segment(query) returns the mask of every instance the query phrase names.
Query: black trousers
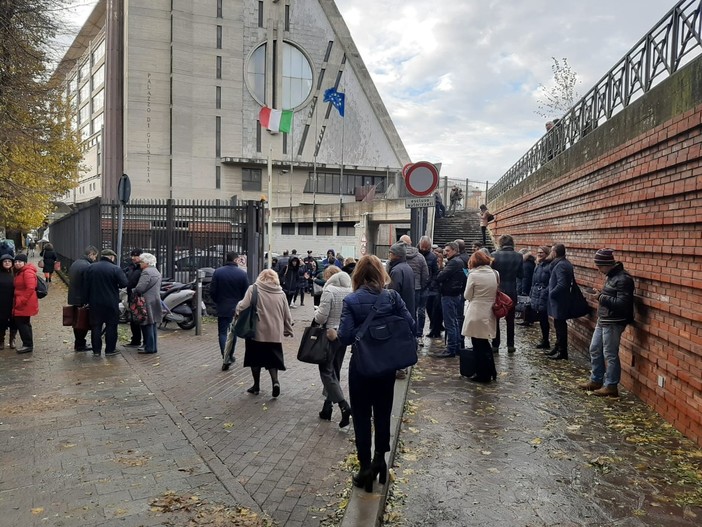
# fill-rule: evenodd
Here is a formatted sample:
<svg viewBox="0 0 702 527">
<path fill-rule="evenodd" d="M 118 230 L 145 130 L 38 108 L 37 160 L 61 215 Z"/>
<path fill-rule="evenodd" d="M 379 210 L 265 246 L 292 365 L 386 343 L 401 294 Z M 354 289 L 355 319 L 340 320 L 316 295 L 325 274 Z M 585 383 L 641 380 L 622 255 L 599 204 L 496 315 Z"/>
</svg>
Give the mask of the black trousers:
<svg viewBox="0 0 702 527">
<path fill-rule="evenodd" d="M 93 353 L 97 354 L 101 353 L 102 345 L 102 336 L 103 326 L 105 329 L 105 353 L 111 353 L 115 351 L 118 337 L 117 332 L 119 313 L 118 307 L 97 306 L 91 305 L 90 310 L 91 338 Z"/>
<path fill-rule="evenodd" d="M 31 317 L 27 316 L 22 317 L 14 317 L 14 321 L 18 332 L 22 341 L 24 347 L 33 348 L 33 334 L 31 322 Z"/>
<path fill-rule="evenodd" d="M 373 421 L 375 438 L 374 451 L 382 453 L 390 451 L 390 425 L 394 392 L 395 372 L 391 372 L 381 377 L 365 377 L 359 374 L 354 365 L 354 358 L 352 357 L 349 368 L 349 390 L 358 459 L 362 467 L 367 467 L 371 460 L 371 418 Z"/>
<path fill-rule="evenodd" d="M 542 337 L 543 342 L 549 342 L 550 330 L 548 315 L 547 311 L 543 311 L 541 312 L 537 312 L 536 315 L 540 326 Z"/>
<path fill-rule="evenodd" d="M 556 344 L 560 350 L 568 352 L 568 336 L 567 319 L 554 319 L 554 326 L 556 334 Z"/>
<path fill-rule="evenodd" d="M 441 303 L 441 295 L 437 292 L 432 292 L 427 298 L 427 312 L 429 316 L 430 324 L 429 333 L 433 335 L 440 335 L 443 324 L 443 315 Z"/>
<path fill-rule="evenodd" d="M 85 330 L 73 328 L 74 338 L 74 349 L 79 350 L 85 348 L 87 345 L 87 335 L 89 330 Z"/>
<path fill-rule="evenodd" d="M 514 347 L 515 337 L 515 311 L 514 306 L 509 312 L 505 318 L 506 325 L 507 339 L 507 347 Z M 501 340 L 500 329 L 500 322 L 498 319 L 496 326 L 496 336 L 492 343 L 492 347 L 496 348 L 500 347 Z M 516 306 L 516 299 L 513 299 L 515 304 Z"/>
</svg>

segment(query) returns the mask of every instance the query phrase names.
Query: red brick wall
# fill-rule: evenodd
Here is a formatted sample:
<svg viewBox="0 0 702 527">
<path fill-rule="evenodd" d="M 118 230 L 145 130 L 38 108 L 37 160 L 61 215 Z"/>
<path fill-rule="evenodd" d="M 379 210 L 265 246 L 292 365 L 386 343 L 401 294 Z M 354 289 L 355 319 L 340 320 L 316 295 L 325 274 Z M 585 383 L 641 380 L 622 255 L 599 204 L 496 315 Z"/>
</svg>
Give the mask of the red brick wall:
<svg viewBox="0 0 702 527">
<path fill-rule="evenodd" d="M 606 141 L 608 130 L 596 130 L 601 136 L 583 138 L 581 149 L 551 168 L 547 165 L 520 186 L 491 203 L 491 210 L 496 210 L 498 219 L 492 230 L 493 235 L 512 234 L 518 248 L 561 242 L 565 244 L 568 257 L 574 265 L 576 277 L 581 286 L 602 287 L 603 277 L 597 273 L 592 261 L 595 250 L 602 247 L 615 248 L 615 255 L 636 280 L 636 323 L 625 330 L 621 350 L 623 385 L 649 404 L 682 433 L 702 444 L 702 104 L 687 111 L 668 119 L 608 150 L 599 143 Z M 591 317 L 570 322 L 571 351 L 586 353 L 595 320 L 594 312 Z M 663 378 L 664 387 L 658 385 L 659 375 Z M 590 298 L 593 308 L 597 302 Z"/>
</svg>

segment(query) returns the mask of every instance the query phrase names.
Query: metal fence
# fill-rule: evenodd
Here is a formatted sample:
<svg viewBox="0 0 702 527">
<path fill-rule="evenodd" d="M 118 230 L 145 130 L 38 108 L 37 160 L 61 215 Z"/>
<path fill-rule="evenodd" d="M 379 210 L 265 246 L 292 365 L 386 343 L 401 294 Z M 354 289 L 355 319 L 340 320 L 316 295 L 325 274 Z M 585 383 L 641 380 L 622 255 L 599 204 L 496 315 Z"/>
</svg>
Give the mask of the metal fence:
<svg viewBox="0 0 702 527">
<path fill-rule="evenodd" d="M 577 142 L 595 128 L 632 103 L 635 98 L 646 93 L 657 84 L 674 73 L 702 52 L 702 0 L 681 0 L 579 101 L 563 117 L 553 129 L 544 136 L 513 166 L 503 176 L 488 192 L 488 199 L 491 201 L 521 182 L 549 161 Z"/>
<path fill-rule="evenodd" d="M 450 194 L 453 187 L 456 186 L 463 190 L 463 198 L 457 207 L 460 209 L 478 209 L 480 205 L 486 203 L 486 194 L 489 188 L 489 183 L 469 180 L 453 179 L 445 177 L 440 177 L 438 189 L 440 193 L 444 204 L 448 210 L 450 203 Z"/>
<path fill-rule="evenodd" d="M 264 212 L 262 204 L 254 201 L 227 203 L 207 201 L 144 200 L 131 202 L 124 207 L 123 233 L 121 257 L 122 262 L 128 262 L 130 251 L 137 248 L 155 255 L 158 262 L 157 266 L 164 276 L 170 276 L 182 281 L 194 279 L 197 269 L 205 267 L 217 268 L 224 263 L 224 256 L 227 252 L 234 251 L 245 257 L 249 279 L 255 279 L 262 266 Z M 94 245 L 100 249 L 109 248 L 116 250 L 118 242 L 119 203 L 101 203 L 98 199 L 79 206 L 78 210 L 52 223 L 50 227 L 50 238 L 65 269 L 81 255 L 87 245 Z"/>
</svg>

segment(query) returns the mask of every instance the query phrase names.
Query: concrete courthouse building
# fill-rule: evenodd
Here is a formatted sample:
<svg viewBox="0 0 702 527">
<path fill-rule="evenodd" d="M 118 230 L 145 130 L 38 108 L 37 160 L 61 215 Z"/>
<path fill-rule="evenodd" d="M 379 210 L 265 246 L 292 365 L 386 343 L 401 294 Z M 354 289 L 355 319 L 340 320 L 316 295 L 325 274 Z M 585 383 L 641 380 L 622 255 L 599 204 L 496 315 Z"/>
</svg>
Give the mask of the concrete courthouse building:
<svg viewBox="0 0 702 527">
<path fill-rule="evenodd" d="M 410 159 L 333 0 L 100 0 L 55 71 L 75 109 L 74 124 L 83 142 L 85 172 L 81 173 L 78 187 L 63 198 L 66 203 L 78 203 L 98 197 L 114 201 L 121 173 L 130 175 L 134 199 L 258 199 L 267 194 L 267 157 L 272 153 L 274 191 L 269 198 L 273 208 L 306 203 L 335 203 L 357 200 L 358 188 L 373 185 L 379 194 Z M 294 110 L 291 133 L 272 133 L 260 125 L 259 112 L 264 107 Z M 345 117 L 332 104 L 323 102 L 325 90 L 334 87 L 345 95 Z"/>
</svg>

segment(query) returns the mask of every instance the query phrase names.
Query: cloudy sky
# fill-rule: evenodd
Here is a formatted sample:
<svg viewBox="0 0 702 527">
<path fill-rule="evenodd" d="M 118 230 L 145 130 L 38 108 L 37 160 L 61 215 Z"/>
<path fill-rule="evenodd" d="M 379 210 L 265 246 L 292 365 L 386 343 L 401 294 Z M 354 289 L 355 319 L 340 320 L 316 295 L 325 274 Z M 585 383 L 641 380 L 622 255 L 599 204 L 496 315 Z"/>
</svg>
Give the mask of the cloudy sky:
<svg viewBox="0 0 702 527">
<path fill-rule="evenodd" d="M 579 92 L 583 95 L 650 29 L 676 4 L 673 0 L 336 0 L 354 39 L 413 161 L 442 162 L 442 174 L 455 178 L 494 182 L 532 146 L 544 132 L 544 118 L 536 114 L 540 83 L 548 86 L 552 79 L 552 57 L 566 58 L 580 78 Z M 80 4 L 94 4 L 88 0 L 76 0 Z"/>
</svg>

